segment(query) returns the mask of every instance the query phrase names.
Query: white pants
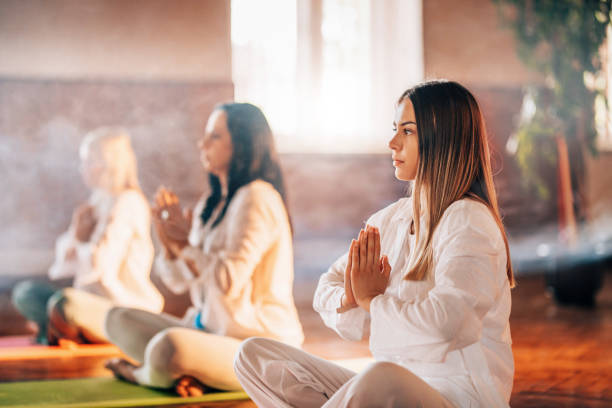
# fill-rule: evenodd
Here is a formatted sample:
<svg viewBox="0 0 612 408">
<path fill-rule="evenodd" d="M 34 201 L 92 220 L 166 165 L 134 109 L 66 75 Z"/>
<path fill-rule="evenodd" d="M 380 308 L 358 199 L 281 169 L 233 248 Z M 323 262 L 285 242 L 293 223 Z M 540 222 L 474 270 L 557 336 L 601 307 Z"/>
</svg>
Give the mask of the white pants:
<svg viewBox="0 0 612 408">
<path fill-rule="evenodd" d="M 387 362 L 376 362 L 359 374 L 288 345 L 273 340 L 262 338 L 251 338 L 242 343 L 234 363 L 236 373 L 244 389 L 260 408 L 301 407 L 400 407 L 404 408 L 417 407 L 436 407 L 453 408 L 452 404 L 436 390 L 408 370 L 396 364 Z"/>
<path fill-rule="evenodd" d="M 60 293 L 62 294 L 57 297 L 58 302 L 51 301 L 47 306 L 48 308 L 55 307 L 59 307 L 64 316 L 67 323 L 72 326 L 78 328 L 83 332 L 85 332 L 89 340 L 101 343 L 105 343 L 109 341 L 104 333 L 104 325 L 105 317 L 109 311 L 113 306 L 112 302 L 104 297 L 81 290 L 72 288 L 64 288 Z"/>
<path fill-rule="evenodd" d="M 240 384 L 234 373 L 232 363 L 241 341 L 234 338 L 216 335 L 185 326 L 181 320 L 167 314 L 156 314 L 136 309 L 116 307 L 108 312 L 105 324 L 106 333 L 110 341 L 115 344 L 127 355 L 142 364 L 134 373 L 139 384 L 153 387 L 166 388 L 172 387 L 177 379 L 184 375 L 192 376 L 205 385 L 224 390 L 241 390 Z"/>
</svg>

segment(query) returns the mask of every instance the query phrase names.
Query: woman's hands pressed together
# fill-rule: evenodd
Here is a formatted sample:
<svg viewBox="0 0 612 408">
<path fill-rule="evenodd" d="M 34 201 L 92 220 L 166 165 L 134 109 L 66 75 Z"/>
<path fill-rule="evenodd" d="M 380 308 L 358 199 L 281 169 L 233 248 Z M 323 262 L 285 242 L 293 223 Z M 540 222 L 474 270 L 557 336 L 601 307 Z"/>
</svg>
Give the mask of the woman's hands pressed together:
<svg viewBox="0 0 612 408">
<path fill-rule="evenodd" d="M 191 212 L 187 210 L 183 211 L 181 208 L 178 197 L 172 192 L 161 186 L 156 192 L 155 203 L 152 209 L 153 220 L 156 232 L 158 237 L 165 248 L 167 256 L 171 259 L 176 258 L 184 247 L 188 245 L 188 237 L 191 226 Z"/>
<path fill-rule="evenodd" d="M 381 257 L 380 234 L 378 228 L 367 225 L 365 230 L 362 229 L 357 240 L 353 240 L 349 252 L 347 266 L 345 272 L 345 293 L 342 299 L 342 305 L 338 310 L 339 313 L 358 306 L 360 306 L 369 312 L 371 300 L 378 295 L 384 293 L 388 285 L 391 268 L 387 256 Z"/>
<path fill-rule="evenodd" d="M 97 223 L 94 207 L 89 204 L 82 204 L 73 212 L 72 224 L 74 227 L 74 232 L 77 239 L 82 242 L 87 242 L 90 240 Z"/>
<path fill-rule="evenodd" d="M 358 241 L 353 239 L 349 250 L 348 261 L 345 271 L 344 280 L 345 292 L 342 297 L 341 303 L 341 307 L 337 311 L 340 313 L 358 306 L 356 301 L 354 295 L 351 282 L 352 262 L 352 255 L 354 248 L 358 247 Z"/>
</svg>

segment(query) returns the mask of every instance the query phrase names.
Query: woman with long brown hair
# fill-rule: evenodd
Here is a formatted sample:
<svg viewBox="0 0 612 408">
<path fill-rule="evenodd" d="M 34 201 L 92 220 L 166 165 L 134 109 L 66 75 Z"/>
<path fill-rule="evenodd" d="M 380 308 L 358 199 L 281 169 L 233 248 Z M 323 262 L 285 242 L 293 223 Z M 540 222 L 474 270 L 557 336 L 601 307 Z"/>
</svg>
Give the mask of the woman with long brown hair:
<svg viewBox="0 0 612 408">
<path fill-rule="evenodd" d="M 455 82 L 433 81 L 415 86 L 402 94 L 398 101 L 393 136 L 389 143 L 397 179 L 413 182 L 412 197 L 403 198 L 373 215 L 350 248 L 320 279 L 313 305 L 328 326 L 347 340 L 362 340 L 369 319 L 371 350 L 376 362 L 358 374 L 289 346 L 267 339 L 257 338 L 245 340 L 235 361 L 235 369 L 242 385 L 258 405 L 264 407 L 359 407 L 466 406 L 499 407 L 508 406 L 514 371 L 509 322 L 511 303 L 510 290 L 514 283 L 507 238 L 501 221 L 493 182 L 484 120 L 476 100 L 467 89 Z"/>
</svg>

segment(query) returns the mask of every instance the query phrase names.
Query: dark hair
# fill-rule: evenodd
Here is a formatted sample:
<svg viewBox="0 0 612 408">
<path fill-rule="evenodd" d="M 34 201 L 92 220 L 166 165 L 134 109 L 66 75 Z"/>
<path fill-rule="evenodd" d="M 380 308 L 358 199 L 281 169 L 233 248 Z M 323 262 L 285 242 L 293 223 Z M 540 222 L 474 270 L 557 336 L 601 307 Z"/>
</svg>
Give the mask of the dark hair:
<svg viewBox="0 0 612 408">
<path fill-rule="evenodd" d="M 283 177 L 270 126 L 263 113 L 258 107 L 248 103 L 225 103 L 215 107 L 215 110 L 221 110 L 226 113 L 227 126 L 232 140 L 233 152 L 229 169 L 227 198 L 221 211 L 212 225 L 213 228 L 221 222 L 234 195 L 239 188 L 255 180 L 259 179 L 270 183 L 282 197 L 288 217 L 289 213 Z M 221 185 L 218 177 L 210 172 L 209 181 L 211 192 L 207 199 L 203 210 L 200 216 L 204 224 L 208 221 L 222 197 Z"/>
</svg>

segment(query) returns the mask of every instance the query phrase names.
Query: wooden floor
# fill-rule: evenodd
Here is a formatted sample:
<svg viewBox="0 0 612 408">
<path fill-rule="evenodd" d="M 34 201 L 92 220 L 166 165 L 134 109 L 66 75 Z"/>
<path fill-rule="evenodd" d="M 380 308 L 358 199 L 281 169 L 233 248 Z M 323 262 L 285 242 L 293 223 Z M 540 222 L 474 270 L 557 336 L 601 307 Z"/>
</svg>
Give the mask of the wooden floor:
<svg viewBox="0 0 612 408">
<path fill-rule="evenodd" d="M 514 387 L 511 403 L 512 407 L 594 407 L 612 407 L 612 275 L 608 274 L 603 289 L 598 298 L 598 305 L 596 309 L 558 308 L 547 295 L 542 277 L 522 278 L 513 293 L 513 307 L 511 322 L 516 369 Z M 319 317 L 310 306 L 314 284 L 298 284 L 296 294 L 299 314 L 306 334 L 305 350 L 329 359 L 344 359 L 370 356 L 367 340 L 359 342 L 347 342 L 340 339 L 335 333 L 323 326 Z M 82 356 L 74 355 L 72 359 L 56 358 L 55 363 L 43 366 L 49 377 L 53 377 L 52 372 L 63 364 L 73 369 L 64 368 L 64 378 L 91 375 L 105 375 L 101 365 L 107 354 L 115 354 L 115 349 L 100 350 Z M 254 407 L 254 403 L 242 401 L 200 405 L 200 407 L 226 407 L 247 408 Z M 13 358 L 11 363 L 14 370 L 18 369 Z"/>
<path fill-rule="evenodd" d="M 17 381 L 51 379 L 61 379 L 91 377 L 101 377 L 110 376 L 110 372 L 104 368 L 104 362 L 112 358 L 122 356 L 121 351 L 114 345 L 78 345 L 71 344 L 49 347 L 35 345 L 11 347 L 1 347 L 7 341 L 0 341 L 0 377 L 0 381 Z"/>
<path fill-rule="evenodd" d="M 607 274 L 604 286 L 598 297 L 598 306 L 594 309 L 563 308 L 555 306 L 551 300 L 544 293 L 544 284 L 542 278 L 523 279 L 513 293 L 513 308 L 511 318 L 515 364 L 516 368 L 513 395 L 511 402 L 513 407 L 612 407 L 612 275 Z"/>
</svg>

